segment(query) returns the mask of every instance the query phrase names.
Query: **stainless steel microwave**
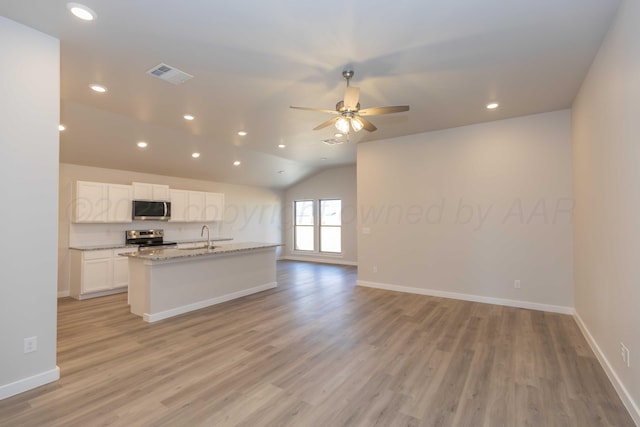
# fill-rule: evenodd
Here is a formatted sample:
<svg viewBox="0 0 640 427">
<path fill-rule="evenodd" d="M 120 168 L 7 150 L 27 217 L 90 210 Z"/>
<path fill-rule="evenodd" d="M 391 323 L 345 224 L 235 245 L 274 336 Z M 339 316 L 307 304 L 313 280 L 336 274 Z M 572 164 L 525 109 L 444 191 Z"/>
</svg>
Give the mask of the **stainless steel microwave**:
<svg viewBox="0 0 640 427">
<path fill-rule="evenodd" d="M 171 202 L 161 201 L 145 201 L 133 200 L 132 217 L 135 220 L 169 220 L 171 217 Z"/>
</svg>

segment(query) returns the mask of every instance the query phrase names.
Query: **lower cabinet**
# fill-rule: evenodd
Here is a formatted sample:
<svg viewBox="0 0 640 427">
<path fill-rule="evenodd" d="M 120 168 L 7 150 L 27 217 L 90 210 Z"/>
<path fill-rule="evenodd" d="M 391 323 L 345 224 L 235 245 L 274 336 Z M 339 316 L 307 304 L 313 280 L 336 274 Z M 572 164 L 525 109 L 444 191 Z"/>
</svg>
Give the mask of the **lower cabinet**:
<svg viewBox="0 0 640 427">
<path fill-rule="evenodd" d="M 71 250 L 70 269 L 70 296 L 77 299 L 84 299 L 127 291 L 129 282 L 128 258 L 118 254 L 135 251 L 135 249 L 127 248 L 120 249 L 92 250 Z"/>
</svg>

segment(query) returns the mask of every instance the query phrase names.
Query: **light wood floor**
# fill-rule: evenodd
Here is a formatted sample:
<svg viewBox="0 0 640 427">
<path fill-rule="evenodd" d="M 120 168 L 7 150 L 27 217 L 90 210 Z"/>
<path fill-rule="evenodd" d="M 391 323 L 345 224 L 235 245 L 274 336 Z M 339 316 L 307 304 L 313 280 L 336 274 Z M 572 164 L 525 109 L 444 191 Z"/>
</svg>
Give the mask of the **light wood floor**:
<svg viewBox="0 0 640 427">
<path fill-rule="evenodd" d="M 128 312 L 125 294 L 84 301 L 60 299 L 58 326 L 58 362 L 63 377 L 58 382 L 0 401 L 0 425 L 5 426 L 323 426 L 634 426 L 632 421 L 570 316 L 355 287 L 355 268 L 281 261 L 278 268 L 279 288 L 149 325 Z"/>
</svg>

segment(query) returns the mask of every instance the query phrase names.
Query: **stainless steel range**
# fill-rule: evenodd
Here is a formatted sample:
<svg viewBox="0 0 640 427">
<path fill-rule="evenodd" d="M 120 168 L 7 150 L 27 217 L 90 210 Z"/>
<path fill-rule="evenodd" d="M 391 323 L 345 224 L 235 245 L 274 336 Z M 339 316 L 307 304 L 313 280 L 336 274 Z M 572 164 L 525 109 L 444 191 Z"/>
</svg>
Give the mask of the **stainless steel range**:
<svg viewBox="0 0 640 427">
<path fill-rule="evenodd" d="M 154 230 L 127 230 L 125 233 L 125 244 L 138 245 L 139 249 L 166 246 L 175 246 L 177 242 L 168 242 L 164 241 L 164 229 L 158 229 Z"/>
</svg>

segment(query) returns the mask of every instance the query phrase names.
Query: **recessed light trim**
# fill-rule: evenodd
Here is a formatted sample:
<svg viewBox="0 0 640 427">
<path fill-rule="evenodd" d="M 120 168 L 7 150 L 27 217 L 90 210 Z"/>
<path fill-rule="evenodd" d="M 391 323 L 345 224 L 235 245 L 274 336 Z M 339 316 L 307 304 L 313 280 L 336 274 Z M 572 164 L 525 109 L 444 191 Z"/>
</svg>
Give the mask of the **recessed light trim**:
<svg viewBox="0 0 640 427">
<path fill-rule="evenodd" d="M 200 153 L 198 152 L 194 152 L 193 154 L 192 152 L 192 157 L 194 158 L 198 158 L 200 157 Z"/>
<path fill-rule="evenodd" d="M 143 141 L 139 141 L 137 144 L 138 147 L 140 148 L 144 148 L 148 147 L 148 143 Z"/>
<path fill-rule="evenodd" d="M 72 3 L 67 3 L 67 7 L 70 12 L 75 16 L 80 19 L 86 21 L 92 21 L 97 18 L 97 14 L 93 10 L 82 4 L 76 3 L 70 2 Z"/>
<path fill-rule="evenodd" d="M 246 136 L 248 133 L 245 131 L 239 131 L 236 133 L 240 136 Z"/>
<path fill-rule="evenodd" d="M 495 109 L 499 107 L 499 104 L 495 102 L 493 102 L 486 105 L 487 110 L 488 109 L 491 110 Z"/>
<path fill-rule="evenodd" d="M 182 117 L 186 120 L 191 121 L 195 119 L 194 115 L 186 114 Z"/>
<path fill-rule="evenodd" d="M 280 144 L 279 143 L 278 148 L 282 148 L 280 149 L 285 148 L 286 148 L 286 145 L 284 144 Z"/>
<path fill-rule="evenodd" d="M 59 124 L 59 128 L 58 126 L 59 131 L 64 131 L 66 128 L 63 124 Z"/>
<path fill-rule="evenodd" d="M 238 166 L 242 163 L 239 161 L 234 161 L 233 164 L 234 166 Z"/>
<path fill-rule="evenodd" d="M 96 84 L 91 84 L 90 87 L 93 91 L 100 93 L 104 93 L 107 92 L 108 89 L 104 86 Z"/>
</svg>

